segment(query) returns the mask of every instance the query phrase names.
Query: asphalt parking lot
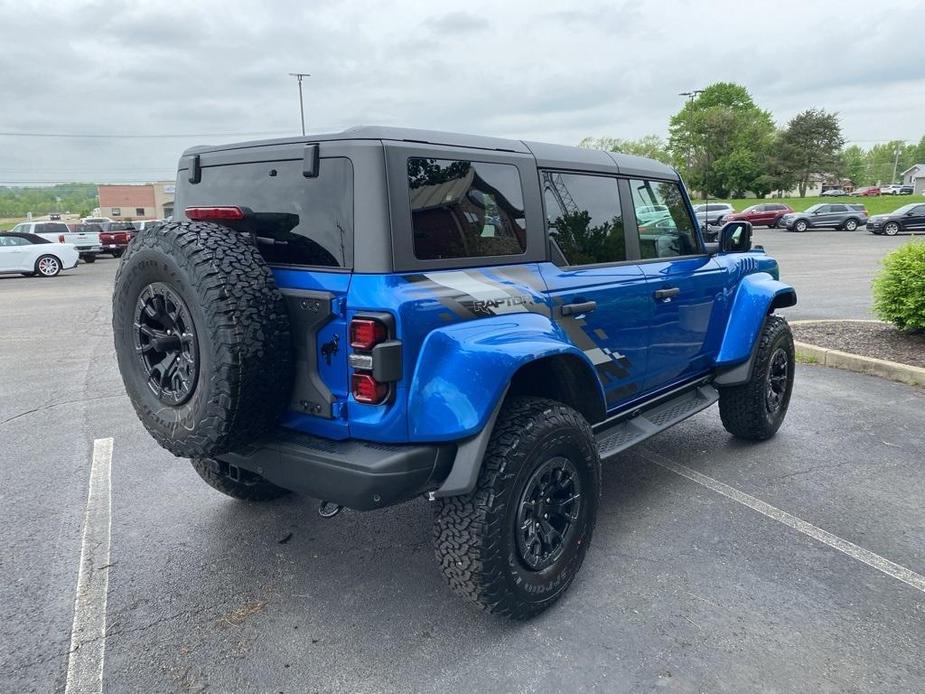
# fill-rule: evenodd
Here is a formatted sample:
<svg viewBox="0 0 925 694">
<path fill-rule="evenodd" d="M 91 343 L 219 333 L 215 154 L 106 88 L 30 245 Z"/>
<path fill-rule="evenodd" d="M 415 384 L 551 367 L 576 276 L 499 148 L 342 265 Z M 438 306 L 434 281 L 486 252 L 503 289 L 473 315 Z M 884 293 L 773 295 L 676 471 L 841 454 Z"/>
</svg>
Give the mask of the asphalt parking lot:
<svg viewBox="0 0 925 694">
<path fill-rule="evenodd" d="M 143 430 L 122 390 L 111 345 L 109 301 L 117 260 L 103 259 L 52 280 L 0 277 L 0 527 L 4 528 L 0 567 L 0 692 L 64 690 L 93 441 L 111 438 L 111 534 L 108 560 L 94 567 L 108 576 L 106 639 L 80 647 L 104 647 L 103 690 L 114 692 L 499 691 L 900 692 L 925 691 L 925 583 L 925 477 L 925 391 L 865 376 L 800 364 L 789 417 L 777 438 L 748 446 L 727 436 L 713 407 L 606 466 L 600 517 L 588 559 L 573 588 L 557 606 L 530 623 L 512 624 L 481 615 L 448 593 L 431 552 L 428 503 L 421 500 L 386 510 L 320 519 L 316 501 L 295 495 L 265 506 L 237 503 L 209 489 L 186 463 L 161 450 Z M 797 286 L 801 304 L 785 313 L 792 318 L 870 317 L 869 284 L 880 256 L 907 239 L 835 232 L 792 233 L 759 229 L 755 239 L 781 260 L 782 277 Z"/>
</svg>

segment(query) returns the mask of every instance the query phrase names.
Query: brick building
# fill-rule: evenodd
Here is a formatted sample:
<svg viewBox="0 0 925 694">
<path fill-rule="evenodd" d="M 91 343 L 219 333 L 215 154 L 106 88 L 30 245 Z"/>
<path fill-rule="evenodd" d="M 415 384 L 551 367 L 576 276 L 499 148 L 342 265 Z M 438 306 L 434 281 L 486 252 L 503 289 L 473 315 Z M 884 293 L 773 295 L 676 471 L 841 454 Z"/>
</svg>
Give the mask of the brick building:
<svg viewBox="0 0 925 694">
<path fill-rule="evenodd" d="M 159 182 L 150 184 L 136 185 L 98 185 L 99 215 L 115 220 L 162 219 L 172 215 L 175 187 L 173 182 Z"/>
</svg>

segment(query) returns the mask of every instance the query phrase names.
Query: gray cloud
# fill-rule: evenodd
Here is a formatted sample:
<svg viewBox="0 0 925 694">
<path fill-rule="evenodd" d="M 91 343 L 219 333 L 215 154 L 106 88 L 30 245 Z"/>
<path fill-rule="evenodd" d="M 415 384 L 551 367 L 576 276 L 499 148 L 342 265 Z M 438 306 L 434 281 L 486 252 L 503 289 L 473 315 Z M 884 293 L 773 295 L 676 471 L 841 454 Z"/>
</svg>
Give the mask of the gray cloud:
<svg viewBox="0 0 925 694">
<path fill-rule="evenodd" d="M 747 85 L 758 103 L 783 123 L 804 108 L 819 107 L 840 112 L 846 137 L 857 140 L 918 139 L 925 131 L 925 64 L 908 56 L 918 53 L 925 12 L 920 1 L 898 0 L 888 12 L 871 11 L 868 1 L 844 0 L 835 14 L 827 1 L 779 0 L 771 14 L 786 19 L 776 31 L 768 32 L 769 9 L 726 0 L 710 3 L 669 0 L 654 3 L 492 2 L 472 0 L 461 10 L 446 11 L 406 0 L 383 4 L 364 0 L 252 3 L 199 0 L 194 3 L 113 0 L 40 2 L 0 0 L 0 131 L 135 134 L 230 133 L 296 133 L 299 127 L 296 85 L 288 72 L 308 71 L 305 93 L 309 130 L 328 131 L 365 123 L 444 129 L 573 144 L 588 134 L 630 138 L 652 133 L 666 136 L 668 119 L 683 103 L 677 93 L 723 79 Z M 55 180 L 141 180 L 172 176 L 179 152 L 194 144 L 237 138 L 216 137 L 92 140 L 0 137 L 0 181 Z"/>
</svg>

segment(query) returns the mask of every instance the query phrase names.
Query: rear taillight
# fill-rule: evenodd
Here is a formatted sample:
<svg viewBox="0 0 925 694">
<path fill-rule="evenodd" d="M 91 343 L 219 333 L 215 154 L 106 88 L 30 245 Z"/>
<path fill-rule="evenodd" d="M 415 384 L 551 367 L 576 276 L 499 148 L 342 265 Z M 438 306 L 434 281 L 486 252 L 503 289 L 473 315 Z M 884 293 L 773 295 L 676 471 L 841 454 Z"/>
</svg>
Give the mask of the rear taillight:
<svg viewBox="0 0 925 694">
<path fill-rule="evenodd" d="M 60 234 L 58 238 L 58 242 L 61 243 L 65 243 L 65 236 L 62 234 Z"/>
<path fill-rule="evenodd" d="M 237 221 L 244 220 L 246 216 L 245 212 L 242 208 L 235 206 L 216 206 L 212 207 L 190 207 L 185 209 L 186 216 L 191 220 L 198 221 Z"/>
<path fill-rule="evenodd" d="M 375 316 L 359 316 L 352 319 L 349 325 L 349 342 L 353 351 L 350 355 L 348 361 L 354 372 L 351 378 L 351 392 L 357 402 L 365 404 L 381 404 L 388 400 L 392 391 L 391 384 L 401 378 L 401 343 L 394 339 L 394 319 L 388 314 L 375 314 Z"/>
<path fill-rule="evenodd" d="M 351 382 L 351 387 L 352 393 L 357 402 L 368 404 L 380 404 L 386 399 L 389 393 L 389 384 L 380 382 L 375 380 L 371 373 L 359 372 L 355 372 L 352 377 Z"/>
<path fill-rule="evenodd" d="M 350 344 L 353 349 L 367 351 L 372 350 L 375 345 L 388 339 L 388 330 L 385 324 L 376 319 L 366 318 L 354 318 L 350 324 Z"/>
</svg>

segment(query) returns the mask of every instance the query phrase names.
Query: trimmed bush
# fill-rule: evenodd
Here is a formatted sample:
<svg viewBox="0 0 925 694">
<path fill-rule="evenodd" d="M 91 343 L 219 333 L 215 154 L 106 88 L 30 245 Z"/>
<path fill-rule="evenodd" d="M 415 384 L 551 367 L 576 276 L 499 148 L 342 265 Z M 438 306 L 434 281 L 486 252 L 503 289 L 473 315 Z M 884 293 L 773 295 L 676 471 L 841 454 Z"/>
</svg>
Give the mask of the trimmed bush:
<svg viewBox="0 0 925 694">
<path fill-rule="evenodd" d="M 911 242 L 898 248 L 885 257 L 883 261 L 883 268 L 873 283 L 874 301 L 874 309 L 881 319 L 892 323 L 901 329 L 919 331 L 925 330 L 925 242 Z"/>
</svg>

